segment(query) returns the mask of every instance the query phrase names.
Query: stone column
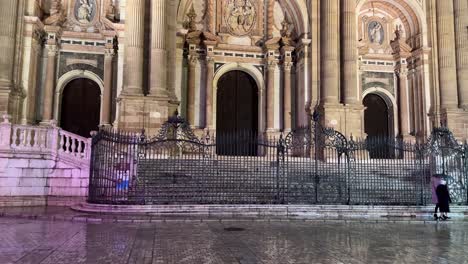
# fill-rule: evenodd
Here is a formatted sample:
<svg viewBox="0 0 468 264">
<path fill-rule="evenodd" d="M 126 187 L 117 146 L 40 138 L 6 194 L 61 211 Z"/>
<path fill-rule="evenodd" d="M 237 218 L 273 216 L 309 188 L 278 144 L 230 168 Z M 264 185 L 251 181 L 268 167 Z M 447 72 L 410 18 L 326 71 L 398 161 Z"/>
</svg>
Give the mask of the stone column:
<svg viewBox="0 0 468 264">
<path fill-rule="evenodd" d="M 267 119 L 266 126 L 267 132 L 269 131 L 271 132 L 275 130 L 274 127 L 274 76 L 274 72 L 276 68 L 277 64 L 275 61 L 269 61 L 268 64 L 268 69 L 267 76 L 268 74 L 267 83 L 267 90 L 266 97 L 267 101 L 266 106 Z"/>
<path fill-rule="evenodd" d="M 338 93 L 339 91 L 339 45 L 338 36 L 339 28 L 338 24 L 339 20 L 339 0 L 321 0 L 322 15 L 321 34 L 322 32 L 321 40 L 322 54 L 321 69 L 322 73 L 321 82 L 321 104 L 324 105 L 330 104 L 335 105 L 339 103 Z"/>
<path fill-rule="evenodd" d="M 206 120 L 206 125 L 205 127 L 210 130 L 214 129 L 213 118 L 213 96 L 214 92 L 213 88 L 214 68 L 214 59 L 211 57 L 207 57 L 206 60 L 206 112 L 205 116 Z"/>
<path fill-rule="evenodd" d="M 441 107 L 443 109 L 456 109 L 458 106 L 457 83 L 456 60 L 456 55 L 454 41 L 455 41 L 454 20 L 454 16 L 453 1 L 437 1 L 437 19 L 438 41 L 439 76 L 439 83 Z"/>
<path fill-rule="evenodd" d="M 358 59 L 357 46 L 357 26 L 356 5 L 354 1 L 345 0 L 341 0 L 342 6 L 341 14 L 342 20 L 342 26 L 343 58 L 343 74 L 342 79 L 344 98 L 344 103 L 347 105 L 359 104 L 359 100 L 357 82 L 357 63 Z"/>
<path fill-rule="evenodd" d="M 276 98 L 276 94 L 280 91 L 276 89 L 275 80 L 276 75 L 275 72 L 278 66 L 278 61 L 276 57 L 277 55 L 277 50 L 280 46 L 277 44 L 269 44 L 267 47 L 267 51 L 268 55 L 267 60 L 267 70 L 266 105 L 266 132 L 279 132 L 279 126 L 277 126 L 275 121 L 277 116 L 275 106 L 280 106 L 274 103 L 280 98 Z"/>
<path fill-rule="evenodd" d="M 400 135 L 404 138 L 409 137 L 410 133 L 409 105 L 408 96 L 409 98 L 408 89 L 408 71 L 405 66 L 405 68 L 401 68 L 397 71 L 398 75 L 399 95 L 399 99 L 400 121 L 401 125 L 400 128 Z"/>
<path fill-rule="evenodd" d="M 468 110 L 468 0 L 454 0 L 456 43 L 457 72 L 458 79 L 459 99 L 459 104 L 461 108 Z"/>
<path fill-rule="evenodd" d="M 113 81 L 112 83 L 113 77 L 113 58 L 115 53 L 114 49 L 110 48 L 105 50 L 104 69 L 104 84 L 103 101 L 101 115 L 101 125 L 107 126 L 111 124 L 111 113 L 112 93 Z"/>
<path fill-rule="evenodd" d="M 167 25 L 166 16 L 166 0 L 152 0 L 151 3 L 152 11 L 151 22 L 151 64 L 150 87 L 150 94 L 154 96 L 162 96 L 164 97 L 168 95 L 166 81 L 167 80 L 166 75 L 167 55 L 166 46 L 166 37 L 165 37 Z"/>
<path fill-rule="evenodd" d="M 58 50 L 57 45 L 52 44 L 48 44 L 46 47 L 48 53 L 46 71 L 46 76 L 44 94 L 43 102 L 42 123 L 45 124 L 49 124 L 53 123 L 53 100 L 55 84 L 56 55 Z"/>
<path fill-rule="evenodd" d="M 292 127 L 292 101 L 291 88 L 292 90 L 291 83 L 291 69 L 293 65 L 293 63 L 288 61 L 289 62 L 284 62 L 283 66 L 284 74 L 284 94 L 283 101 L 284 107 L 283 111 L 284 111 L 283 117 L 284 123 L 284 131 L 288 132 L 291 131 Z"/>
<path fill-rule="evenodd" d="M 143 78 L 144 56 L 144 37 L 145 15 L 145 0 L 133 0 L 127 1 L 126 8 L 125 33 L 126 33 L 125 40 L 125 83 L 122 94 L 127 95 L 143 95 Z"/>
<path fill-rule="evenodd" d="M 283 46 L 281 50 L 284 59 L 283 64 L 283 79 L 284 83 L 283 88 L 283 131 L 291 131 L 292 127 L 292 108 L 293 104 L 292 99 L 292 85 L 291 80 L 292 80 L 291 76 L 292 72 L 291 71 L 293 64 L 292 57 L 292 53 L 295 49 L 291 46 Z"/>
<path fill-rule="evenodd" d="M 14 68 L 16 33 L 18 0 L 9 0 L 7 1 L 0 1 L 0 17 L 2 22 L 0 28 L 0 53 L 2 54 L 0 57 L 0 112 L 6 112 L 8 109 L 8 97 L 13 85 L 13 72 Z"/>
</svg>

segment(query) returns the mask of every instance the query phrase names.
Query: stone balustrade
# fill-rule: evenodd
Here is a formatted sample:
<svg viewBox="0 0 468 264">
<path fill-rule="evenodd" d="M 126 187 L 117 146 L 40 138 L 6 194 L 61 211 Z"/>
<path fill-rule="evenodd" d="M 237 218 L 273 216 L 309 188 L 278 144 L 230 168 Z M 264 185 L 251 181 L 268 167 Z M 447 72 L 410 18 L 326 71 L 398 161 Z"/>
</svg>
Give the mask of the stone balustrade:
<svg viewBox="0 0 468 264">
<path fill-rule="evenodd" d="M 73 204 L 86 200 L 88 191 L 91 145 L 91 139 L 87 139 L 62 130 L 55 126 L 38 126 L 16 125 L 10 124 L 9 117 L 5 115 L 0 123 L 0 206 L 66 205 Z"/>
<path fill-rule="evenodd" d="M 90 160 L 91 148 L 91 143 L 90 139 L 85 138 L 59 129 L 59 144 L 58 150 L 60 154 L 67 155 L 86 160 Z"/>
<path fill-rule="evenodd" d="M 40 151 L 46 148 L 47 142 L 47 135 L 48 131 L 46 128 L 29 126 L 17 125 L 13 125 L 11 132 L 11 142 L 10 147 L 13 149 L 21 150 Z"/>
<path fill-rule="evenodd" d="M 64 156 L 86 162 L 89 162 L 91 151 L 91 140 L 74 134 L 53 126 L 51 127 L 32 126 L 22 125 L 12 125 L 9 121 L 9 117 L 4 115 L 4 122 L 0 124 L 0 150 L 7 151 L 24 151 L 29 153 L 52 154 L 56 154 L 60 156 Z"/>
</svg>

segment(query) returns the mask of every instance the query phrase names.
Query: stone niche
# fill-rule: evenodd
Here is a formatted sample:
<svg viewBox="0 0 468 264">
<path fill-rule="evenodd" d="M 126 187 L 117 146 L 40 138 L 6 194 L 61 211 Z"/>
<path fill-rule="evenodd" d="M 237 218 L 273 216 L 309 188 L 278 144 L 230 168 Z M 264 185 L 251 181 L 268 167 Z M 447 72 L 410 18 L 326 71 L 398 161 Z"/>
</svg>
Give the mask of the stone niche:
<svg viewBox="0 0 468 264">
<path fill-rule="evenodd" d="M 68 7 L 68 12 L 67 16 L 68 18 L 66 26 L 67 26 L 69 30 L 77 32 L 97 32 L 101 25 L 100 23 L 101 19 L 101 1 L 97 0 L 69 0 Z"/>
</svg>

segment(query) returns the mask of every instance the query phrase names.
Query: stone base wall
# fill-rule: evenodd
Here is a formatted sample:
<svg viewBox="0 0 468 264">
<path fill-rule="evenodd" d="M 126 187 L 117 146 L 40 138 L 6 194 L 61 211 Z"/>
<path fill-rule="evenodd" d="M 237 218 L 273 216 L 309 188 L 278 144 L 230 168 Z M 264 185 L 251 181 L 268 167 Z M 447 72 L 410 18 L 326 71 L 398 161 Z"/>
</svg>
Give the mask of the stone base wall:
<svg viewBox="0 0 468 264">
<path fill-rule="evenodd" d="M 0 114 L 6 114 L 8 112 L 9 98 L 9 91 L 7 90 L 0 90 Z"/>
<path fill-rule="evenodd" d="M 322 105 L 319 109 L 321 113 L 321 124 L 327 127 L 332 127 L 347 137 L 353 136 L 353 138 L 365 138 L 366 136 L 363 125 L 363 116 L 364 107 L 360 106 L 354 106 L 332 105 Z"/>
<path fill-rule="evenodd" d="M 460 140 L 468 140 L 468 111 L 459 109 L 460 110 L 449 111 L 445 111 L 442 115 L 442 120 L 446 120 L 447 127 L 451 130 L 456 138 Z"/>
<path fill-rule="evenodd" d="M 75 165 L 71 162 L 67 162 L 56 158 L 51 155 L 43 155 L 20 153 L 0 153 L 0 206 L 26 206 L 49 205 L 68 205 L 84 201 L 87 197 L 89 180 L 89 166 Z"/>
<path fill-rule="evenodd" d="M 173 115 L 178 106 L 176 102 L 172 102 L 167 98 L 163 98 L 148 96 L 147 97 L 141 96 L 122 96 L 119 105 L 118 123 L 117 126 L 120 130 L 129 131 L 140 132 L 143 127 L 147 135 L 154 135 L 158 132 L 161 125 L 167 121 L 169 117 Z"/>
</svg>

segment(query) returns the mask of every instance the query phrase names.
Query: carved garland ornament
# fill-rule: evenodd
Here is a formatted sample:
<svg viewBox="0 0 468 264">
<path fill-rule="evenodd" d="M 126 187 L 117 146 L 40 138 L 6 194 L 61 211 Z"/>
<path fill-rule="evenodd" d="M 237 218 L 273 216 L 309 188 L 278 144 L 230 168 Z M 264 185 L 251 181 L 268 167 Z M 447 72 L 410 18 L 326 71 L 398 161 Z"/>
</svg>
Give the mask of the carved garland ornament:
<svg viewBox="0 0 468 264">
<path fill-rule="evenodd" d="M 239 36 L 243 36 L 250 33 L 254 27 L 256 22 L 257 14 L 255 7 L 250 0 L 227 0 L 229 1 L 225 9 L 224 16 L 225 22 L 231 34 Z"/>
</svg>

